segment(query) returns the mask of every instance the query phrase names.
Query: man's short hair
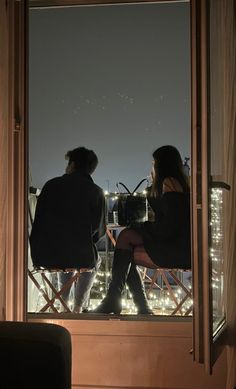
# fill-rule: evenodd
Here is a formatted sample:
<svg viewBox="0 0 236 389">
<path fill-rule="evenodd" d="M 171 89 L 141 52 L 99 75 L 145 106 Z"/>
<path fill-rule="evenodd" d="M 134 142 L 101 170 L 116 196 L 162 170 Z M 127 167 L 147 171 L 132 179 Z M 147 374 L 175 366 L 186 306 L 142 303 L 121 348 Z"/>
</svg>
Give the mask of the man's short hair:
<svg viewBox="0 0 236 389">
<path fill-rule="evenodd" d="M 88 174 L 92 174 L 95 170 L 98 164 L 98 160 L 97 156 L 93 150 L 90 150 L 84 147 L 79 147 L 67 152 L 66 157 L 68 160 L 69 158 L 69 163 L 74 162 L 74 166 L 76 171 L 79 170 L 86 172 Z"/>
</svg>

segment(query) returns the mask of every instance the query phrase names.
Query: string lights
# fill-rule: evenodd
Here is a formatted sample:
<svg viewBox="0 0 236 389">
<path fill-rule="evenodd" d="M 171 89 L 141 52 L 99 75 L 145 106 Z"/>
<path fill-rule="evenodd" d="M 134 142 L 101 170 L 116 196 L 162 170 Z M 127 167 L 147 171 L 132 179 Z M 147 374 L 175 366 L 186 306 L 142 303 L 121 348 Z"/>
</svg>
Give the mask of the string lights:
<svg viewBox="0 0 236 389">
<path fill-rule="evenodd" d="M 176 302 L 178 305 L 185 297 L 185 293 L 171 278 L 169 281 L 172 291 L 172 295 L 164 283 L 162 277 L 159 275 L 156 281 L 157 286 L 154 285 L 148 296 L 148 301 L 150 309 L 157 315 L 171 315 L 176 306 Z M 102 260 L 101 265 L 94 282 L 90 297 L 89 311 L 95 309 L 106 295 L 107 288 L 108 288 L 111 276 L 112 256 L 113 258 L 114 248 L 108 238 L 106 237 L 107 240 L 105 250 L 98 251 Z M 127 286 L 122 297 L 122 313 L 130 315 L 137 314 L 137 309 L 133 302 L 132 296 Z M 193 303 L 192 299 L 188 297 L 181 307 L 176 313 L 176 315 L 185 315 L 186 313 L 191 316 L 191 308 Z M 112 193 L 108 191 L 104 191 L 108 206 L 110 209 L 108 201 L 112 201 L 111 209 L 122 194 L 116 192 Z M 184 285 L 187 289 L 191 290 L 191 274 L 182 272 L 180 276 Z M 38 313 L 45 303 L 42 293 L 38 296 L 37 309 Z M 146 290 L 148 290 L 150 286 L 150 281 L 153 274 L 151 269 L 151 273 L 149 279 L 144 279 Z M 146 197 L 146 190 L 144 190 L 140 193 L 134 193 L 133 196 L 141 195 Z M 73 308 L 73 302 L 70 300 L 69 306 Z M 46 292 L 45 287 L 41 291 Z M 117 230 L 121 227 L 117 225 Z M 218 234 L 217 239 L 221 239 Z M 60 304 L 58 300 L 57 308 Z M 46 311 L 50 313 L 50 308 Z M 168 279 L 168 275 L 166 272 L 166 276 Z M 107 217 L 109 218 L 109 213 Z M 49 294 L 51 293 L 49 289 Z"/>
<path fill-rule="evenodd" d="M 211 237 L 210 258 L 211 262 L 212 276 L 211 280 L 213 304 L 213 327 L 216 327 L 219 320 L 221 320 L 223 313 L 224 315 L 223 294 L 223 255 L 224 244 L 223 224 L 224 220 L 223 209 L 223 188 L 212 188 L 211 192 L 210 201 L 210 225 Z"/>
</svg>

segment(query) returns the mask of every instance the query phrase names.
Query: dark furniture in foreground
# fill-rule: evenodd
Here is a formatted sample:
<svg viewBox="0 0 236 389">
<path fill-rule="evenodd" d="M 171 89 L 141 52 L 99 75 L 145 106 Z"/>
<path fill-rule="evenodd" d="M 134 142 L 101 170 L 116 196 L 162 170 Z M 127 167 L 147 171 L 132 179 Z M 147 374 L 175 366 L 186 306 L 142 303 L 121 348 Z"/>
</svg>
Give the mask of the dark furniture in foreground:
<svg viewBox="0 0 236 389">
<path fill-rule="evenodd" d="M 64 328 L 58 325 L 42 323 L 4 322 L 0 322 L 0 389 L 14 389 L 18 388 L 27 389 L 71 389 L 71 338 L 69 332 Z"/>
</svg>

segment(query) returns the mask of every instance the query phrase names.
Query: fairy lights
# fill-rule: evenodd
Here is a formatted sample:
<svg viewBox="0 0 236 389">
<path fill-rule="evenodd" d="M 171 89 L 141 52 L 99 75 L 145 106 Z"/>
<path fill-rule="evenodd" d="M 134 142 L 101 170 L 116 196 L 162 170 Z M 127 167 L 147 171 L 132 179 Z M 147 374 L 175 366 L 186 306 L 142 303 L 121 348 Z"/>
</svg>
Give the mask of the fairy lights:
<svg viewBox="0 0 236 389">
<path fill-rule="evenodd" d="M 154 288 L 148 295 L 148 303 L 151 310 L 157 315 L 162 315 L 167 316 L 172 314 L 176 307 L 176 304 L 181 302 L 185 295 L 183 290 L 180 287 L 173 284 L 171 293 L 164 285 L 162 288 Z M 103 267 L 98 273 L 94 283 L 93 292 L 91 295 L 89 310 L 95 309 L 106 295 L 106 291 L 108 287 L 111 275 L 111 272 L 106 270 L 102 271 Z M 137 308 L 133 301 L 132 295 L 126 285 L 122 299 L 122 314 L 129 315 L 137 315 Z M 179 310 L 174 314 L 177 316 L 182 316 L 186 314 L 190 315 L 192 314 L 191 309 L 193 302 L 192 298 L 187 298 L 186 300 Z M 42 285 L 40 293 L 38 293 L 37 309 L 34 311 L 39 312 L 45 304 L 45 300 L 42 293 L 51 293 L 46 286 Z M 58 312 L 63 313 L 65 310 L 60 301 L 56 300 L 54 305 Z M 184 283 L 186 288 L 190 289 L 191 287 L 189 280 Z M 71 300 L 68 305 L 73 312 L 73 301 Z M 46 313 L 51 313 L 52 311 L 50 307 Z M 218 277 L 215 278 L 214 283 L 218 282 Z M 176 302 L 174 302 L 172 295 L 173 292 Z M 149 283 L 146 282 L 146 287 L 149 287 Z"/>
<path fill-rule="evenodd" d="M 172 291 L 168 290 L 161 278 L 157 280 L 157 284 L 161 284 L 161 288 L 159 288 L 154 285 L 152 290 L 148 294 L 148 303 L 151 310 L 157 315 L 171 315 L 176 307 L 176 303 L 180 303 L 185 297 L 185 292 L 180 287 L 170 280 L 170 283 Z M 95 309 L 106 295 L 107 289 L 108 289 L 111 276 L 111 272 L 112 260 L 114 248 L 109 245 L 105 251 L 98 252 L 102 259 L 101 266 L 96 276 L 90 298 L 89 310 Z M 134 303 L 130 291 L 126 285 L 122 299 L 122 314 L 129 314 L 127 315 L 137 314 L 137 308 Z M 174 314 L 179 316 L 187 314 L 192 315 L 191 308 L 193 303 L 192 299 L 188 297 L 179 310 Z M 39 312 L 41 308 L 45 305 L 45 300 L 43 296 L 43 292 L 48 293 L 50 298 L 50 291 L 42 287 L 42 291 L 38 297 L 37 307 L 36 312 Z M 121 194 L 116 192 L 112 193 L 106 190 L 104 193 L 108 201 L 112 201 L 112 206 L 118 199 Z M 187 289 L 191 290 L 191 280 L 186 278 L 183 283 Z M 216 240 L 221 240 L 221 231 L 216 229 Z M 55 304 L 62 313 L 63 307 L 58 299 Z M 218 258 L 212 246 L 211 258 Z M 145 280 L 145 285 L 147 291 L 150 286 L 150 281 Z M 219 216 L 214 213 L 213 225 Z M 145 197 L 147 193 L 145 189 L 141 194 Z M 71 300 L 68 307 L 73 308 L 73 303 Z M 135 192 L 133 195 L 140 195 L 140 194 Z M 218 280 L 214 280 L 214 284 L 218 282 Z M 50 307 L 47 312 L 51 312 Z M 215 210 L 212 206 L 212 212 Z"/>
<path fill-rule="evenodd" d="M 211 242 L 210 252 L 209 252 L 212 270 L 211 282 L 212 292 L 213 302 L 212 300 L 213 308 L 213 327 L 217 326 L 217 323 L 224 313 L 223 298 L 223 268 L 224 240 L 223 227 L 224 217 L 223 210 L 224 212 L 223 203 L 223 188 L 212 188 L 211 192 L 210 201 L 210 220 Z"/>
</svg>

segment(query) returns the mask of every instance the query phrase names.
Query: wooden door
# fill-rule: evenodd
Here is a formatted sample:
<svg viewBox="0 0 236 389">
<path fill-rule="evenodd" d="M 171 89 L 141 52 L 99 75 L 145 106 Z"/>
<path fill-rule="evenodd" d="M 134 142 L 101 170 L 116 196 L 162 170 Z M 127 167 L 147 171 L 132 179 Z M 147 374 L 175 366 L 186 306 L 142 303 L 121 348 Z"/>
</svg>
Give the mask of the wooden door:
<svg viewBox="0 0 236 389">
<path fill-rule="evenodd" d="M 25 289 L 26 281 L 25 273 L 26 243 L 26 231 L 27 225 L 26 220 L 27 176 L 27 150 L 28 146 L 27 135 L 27 123 L 28 119 L 27 108 L 27 46 L 28 4 L 26 0 L 16 1 L 7 0 L 6 3 L 6 13 L 8 28 L 8 71 L 7 75 L 9 96 L 7 114 L 7 147 L 5 152 L 7 152 L 6 167 L 7 174 L 6 197 L 5 209 L 7 218 L 6 233 L 6 275 L 5 316 L 6 320 L 23 320 L 25 315 L 26 297 Z"/>
<path fill-rule="evenodd" d="M 223 31 L 220 27 L 219 23 L 222 18 L 221 11 L 224 1 L 218 1 L 192 0 L 191 5 L 192 39 L 192 170 L 193 174 L 192 181 L 192 229 L 194 306 L 193 335 L 194 349 L 194 358 L 197 362 L 204 363 L 207 372 L 211 374 L 213 365 L 220 353 L 224 344 L 226 327 L 224 282 L 225 276 L 225 228 L 227 221 L 225 217 L 230 187 L 227 182 L 226 168 L 224 164 L 224 135 L 226 131 L 224 117 L 225 112 L 224 83 L 225 62 L 221 60 L 223 53 L 219 51 L 227 44 Z"/>
</svg>

